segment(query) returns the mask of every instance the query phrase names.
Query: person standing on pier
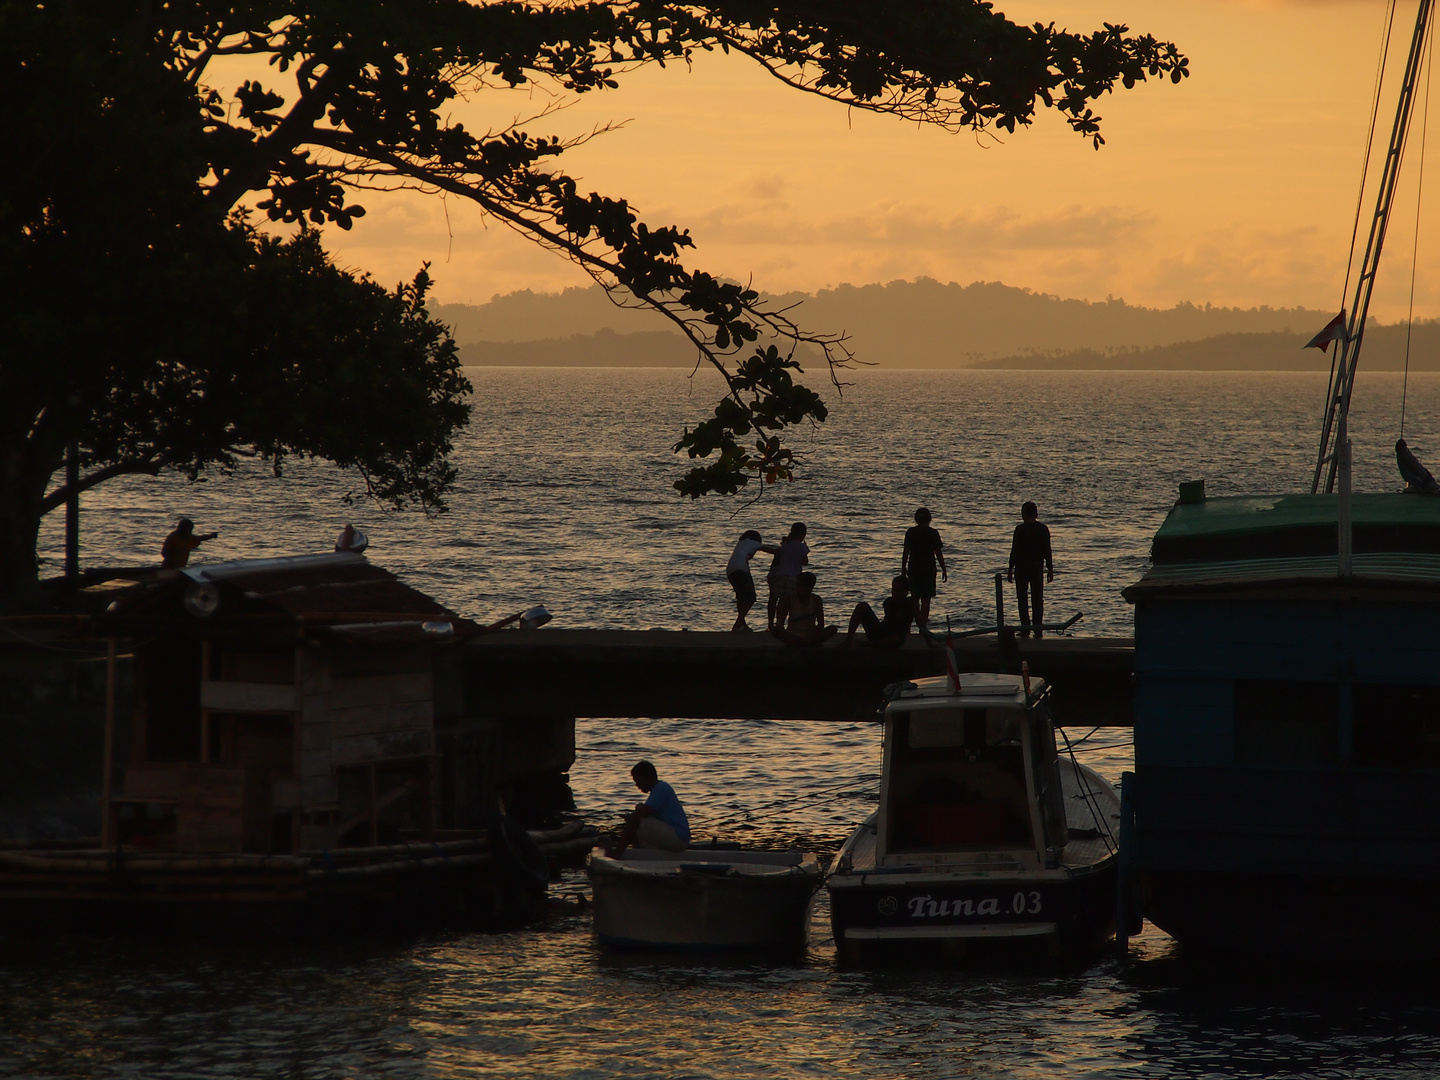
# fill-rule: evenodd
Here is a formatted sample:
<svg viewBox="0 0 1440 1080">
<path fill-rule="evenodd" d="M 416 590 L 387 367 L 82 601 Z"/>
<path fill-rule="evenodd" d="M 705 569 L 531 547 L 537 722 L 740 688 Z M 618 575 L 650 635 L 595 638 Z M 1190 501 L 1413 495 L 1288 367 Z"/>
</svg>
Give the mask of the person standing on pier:
<svg viewBox="0 0 1440 1080">
<path fill-rule="evenodd" d="M 1022 521 L 1014 531 L 1006 579 L 1015 583 L 1021 624 L 1020 637 L 1028 637 L 1033 623 L 1035 638 L 1043 638 L 1043 591 L 1045 582 L 1053 583 L 1054 572 L 1050 533 L 1047 526 L 1038 521 L 1038 508 L 1034 502 L 1028 501 L 1022 505 Z"/>
<path fill-rule="evenodd" d="M 770 588 L 767 628 L 773 631 L 777 626 L 783 627 L 783 619 L 777 619 L 780 602 L 795 596 L 799 576 L 808 562 L 808 547 L 804 540 L 808 530 L 803 522 L 795 522 L 782 542 L 767 577 Z"/>
<path fill-rule="evenodd" d="M 611 851 L 611 857 L 617 857 L 630 847 L 682 853 L 689 846 L 691 835 L 687 816 L 671 785 L 659 779 L 656 767 L 647 760 L 641 760 L 631 769 L 631 777 L 638 789 L 647 795 L 645 802 L 636 806 L 634 811 L 628 815 Z"/>
<path fill-rule="evenodd" d="M 948 581 L 948 571 L 944 558 L 942 542 L 937 530 L 931 527 L 932 514 L 927 508 L 922 506 L 914 512 L 915 525 L 906 530 L 902 555 L 901 574 L 908 580 L 911 592 L 918 602 L 917 627 L 927 629 L 931 601 L 937 594 L 937 565 L 941 580 Z"/>
<path fill-rule="evenodd" d="M 162 569 L 179 569 L 187 566 L 190 553 L 203 542 L 218 537 L 218 532 L 195 535 L 193 521 L 188 518 L 180 518 L 176 528 L 168 534 L 162 546 Z"/>
<path fill-rule="evenodd" d="M 761 551 L 777 556 L 780 548 L 764 545 L 760 532 L 753 530 L 748 530 L 741 535 L 727 565 L 726 576 L 735 592 L 737 612 L 737 618 L 732 627 L 732 632 L 749 631 L 746 616 L 757 600 L 757 595 L 750 564 L 756 553 Z"/>
</svg>

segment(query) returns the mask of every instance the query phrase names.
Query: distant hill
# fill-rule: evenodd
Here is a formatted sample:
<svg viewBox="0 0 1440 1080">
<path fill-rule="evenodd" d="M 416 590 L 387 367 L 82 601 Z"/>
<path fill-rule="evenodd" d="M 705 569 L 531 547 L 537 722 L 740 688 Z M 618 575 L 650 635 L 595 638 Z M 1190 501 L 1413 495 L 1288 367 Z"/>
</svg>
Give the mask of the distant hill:
<svg viewBox="0 0 1440 1080">
<path fill-rule="evenodd" d="M 1220 335 L 1145 349 L 1045 351 L 1017 354 L 974 365 L 985 369 L 1040 370 L 1228 370 L 1329 371 L 1332 357 L 1315 349 L 1302 348 L 1312 334 L 1244 333 Z M 1401 324 L 1388 326 L 1373 325 L 1366 329 L 1360 362 L 1365 369 L 1398 371 L 1404 368 L 1406 328 Z M 1440 372 L 1440 322 L 1415 323 L 1410 340 L 1410 370 Z"/>
<path fill-rule="evenodd" d="M 676 367 L 693 366 L 696 358 L 694 347 L 678 334 L 666 331 L 644 331 L 633 333 L 619 333 L 606 327 L 592 334 L 578 334 L 528 341 L 475 341 L 460 347 L 461 363 L 467 366 L 625 367 Z"/>
<path fill-rule="evenodd" d="M 461 363 L 467 366 L 623 367 L 693 367 L 697 359 L 696 348 L 679 334 L 663 330 L 619 333 L 607 328 L 594 333 L 516 342 L 496 341 L 478 341 L 460 346 Z M 802 346 L 795 356 L 805 366 L 822 361 L 819 350 Z"/>
<path fill-rule="evenodd" d="M 1227 335 L 1312 335 L 1335 313 L 1310 309 L 1220 308 L 1183 304 L 1167 309 L 1145 308 L 1113 299 L 1097 302 L 1063 298 L 996 283 L 955 284 L 923 279 L 862 286 L 844 285 L 813 294 L 793 293 L 768 297 L 775 308 L 797 305 L 790 315 L 811 331 L 848 333 L 859 358 L 888 367 L 967 367 L 1017 357 L 1044 354 L 1067 355 L 1084 349 L 1104 354 L 1147 349 Z M 591 354 L 584 363 L 611 363 L 595 359 L 616 353 L 650 357 L 645 366 L 693 363 L 683 343 L 680 358 L 673 360 L 661 335 L 672 334 L 663 318 L 650 311 L 616 308 L 598 286 L 549 294 L 524 291 L 496 297 L 484 305 L 433 305 L 433 312 L 452 327 L 469 363 L 525 363 L 554 364 L 560 356 Z M 563 345 L 565 340 L 607 331 L 622 340 Z M 501 350 L 500 344 L 534 342 L 533 349 Z"/>
</svg>

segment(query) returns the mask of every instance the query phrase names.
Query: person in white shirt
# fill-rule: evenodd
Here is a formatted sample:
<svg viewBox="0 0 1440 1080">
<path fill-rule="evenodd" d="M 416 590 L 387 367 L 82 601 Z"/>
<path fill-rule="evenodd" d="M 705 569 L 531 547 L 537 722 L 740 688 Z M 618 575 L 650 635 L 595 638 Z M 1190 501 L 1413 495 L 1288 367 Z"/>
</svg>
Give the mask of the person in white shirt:
<svg viewBox="0 0 1440 1080">
<path fill-rule="evenodd" d="M 762 551 L 772 554 L 778 553 L 778 548 L 764 545 L 760 533 L 754 530 L 748 530 L 741 535 L 727 565 L 726 572 L 727 579 L 735 591 L 737 618 L 732 628 L 732 632 L 741 632 L 750 630 L 746 621 L 746 616 L 757 600 L 757 592 L 749 565 L 756 553 Z"/>
</svg>

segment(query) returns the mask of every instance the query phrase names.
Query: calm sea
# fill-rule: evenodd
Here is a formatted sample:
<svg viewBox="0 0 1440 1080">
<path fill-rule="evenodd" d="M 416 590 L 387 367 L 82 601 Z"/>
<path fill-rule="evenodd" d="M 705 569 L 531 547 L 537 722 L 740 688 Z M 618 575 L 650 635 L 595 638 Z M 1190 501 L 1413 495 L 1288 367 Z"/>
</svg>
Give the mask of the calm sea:
<svg viewBox="0 0 1440 1080">
<path fill-rule="evenodd" d="M 802 436 L 808 480 L 749 501 L 681 502 L 668 487 L 679 466 L 667 449 L 681 427 L 713 404 L 716 382 L 665 371 L 475 370 L 476 418 L 455 454 L 462 474 L 448 514 L 432 519 L 342 507 L 352 481 L 325 465 L 296 461 L 278 481 L 255 465 L 193 487 L 171 478 L 124 480 L 85 497 L 82 559 L 88 566 L 149 561 L 180 513 L 221 536 L 200 550 L 211 559 L 326 551 L 349 514 L 372 536 L 371 557 L 466 614 L 487 619 L 543 601 L 561 626 L 726 628 L 734 616 L 722 567 L 738 532 L 753 527 L 774 539 L 792 519 L 809 523 L 813 565 L 832 616 L 884 593 L 914 508 L 930 506 L 953 570 L 935 609 L 963 627 L 993 619 L 993 573 L 1003 568 L 1020 501 L 1033 498 L 1054 533 L 1058 577 L 1047 598 L 1052 615 L 1084 614 L 1079 633 L 1129 634 L 1131 613 L 1118 592 L 1144 569 L 1148 544 L 1182 480 L 1205 479 L 1212 495 L 1308 489 L 1324 377 L 1270 374 L 858 372 L 825 425 Z M 452 936 L 408 944 L 263 949 L 226 945 L 0 941 L 0 1076 L 49 1077 L 989 1077 L 1372 1077 L 1440 1075 L 1440 992 L 1425 978 L 1264 968 L 1235 972 L 1186 965 L 1163 934 L 1147 928 L 1126 964 L 1107 957 L 1085 971 L 854 971 L 837 968 L 821 898 L 805 960 L 779 967 L 620 960 L 597 952 L 584 910 L 564 909 L 543 925 L 509 934 Z M 865 725 L 639 720 L 582 720 L 573 783 L 581 809 L 600 822 L 636 800 L 626 772 L 636 756 L 652 757 L 688 805 L 698 834 L 833 850 L 878 797 L 878 732 Z M 1392 490 L 1402 387 L 1399 376 L 1365 375 L 1352 410 L 1358 489 Z M 1440 464 L 1440 377 L 1411 376 L 1405 434 L 1421 458 Z M 1098 731 L 1076 753 L 1113 779 L 1130 761 L 1128 733 Z M 554 891 L 562 900 L 585 895 L 584 876 L 571 875 Z M 47 526 L 42 552 L 59 565 L 59 521 Z"/>
</svg>

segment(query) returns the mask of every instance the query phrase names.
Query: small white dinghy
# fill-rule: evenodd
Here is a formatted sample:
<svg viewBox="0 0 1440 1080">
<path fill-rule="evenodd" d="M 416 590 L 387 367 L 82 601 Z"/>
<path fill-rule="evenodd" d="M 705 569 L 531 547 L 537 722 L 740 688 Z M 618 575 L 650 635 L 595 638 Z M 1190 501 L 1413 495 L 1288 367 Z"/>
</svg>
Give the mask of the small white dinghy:
<svg viewBox="0 0 1440 1080">
<path fill-rule="evenodd" d="M 601 944 L 616 949 L 716 952 L 803 950 L 807 940 L 810 905 L 823 876 L 815 855 L 797 850 L 786 851 L 691 849 L 681 853 L 631 848 L 618 858 L 607 857 L 603 848 L 595 847 L 588 858 L 587 871 L 592 883 L 595 933 Z"/>
</svg>

